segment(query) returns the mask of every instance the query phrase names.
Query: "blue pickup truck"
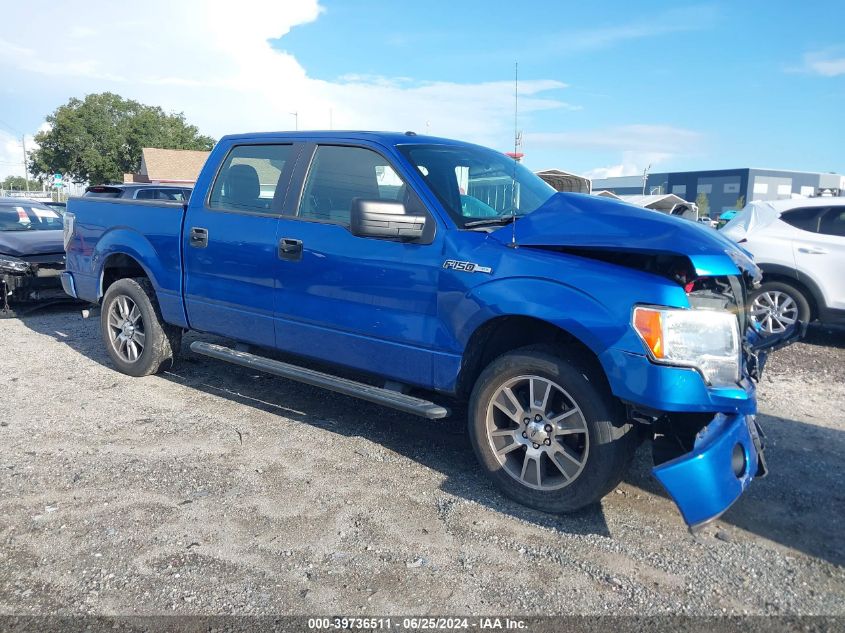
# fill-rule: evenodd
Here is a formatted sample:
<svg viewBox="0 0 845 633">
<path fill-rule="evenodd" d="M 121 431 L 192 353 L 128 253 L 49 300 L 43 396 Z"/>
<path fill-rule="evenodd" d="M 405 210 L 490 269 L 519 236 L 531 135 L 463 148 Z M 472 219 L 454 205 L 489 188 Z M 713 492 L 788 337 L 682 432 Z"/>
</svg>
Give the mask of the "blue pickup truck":
<svg viewBox="0 0 845 633">
<path fill-rule="evenodd" d="M 160 372 L 177 360 L 184 331 L 193 330 L 233 340 L 231 347 L 197 339 L 190 347 L 195 352 L 336 391 L 434 420 L 450 414 L 439 402 L 468 401 L 468 435 L 481 466 L 505 495 L 542 512 L 568 512 L 598 501 L 621 481 L 641 440 L 652 441 L 656 475 L 693 529 L 719 517 L 765 469 L 753 382 L 766 357 L 746 319 L 745 296 L 761 275 L 746 253 L 711 229 L 605 198 L 557 192 L 523 166 L 497 151 L 466 143 L 408 133 L 342 132 L 285 132 L 226 136 L 213 149 L 188 203 L 87 198 L 71 199 L 64 222 L 67 265 L 61 281 L 69 295 L 101 305 L 102 339 L 116 369 L 136 377 Z M 262 347 L 360 372 L 372 379 L 362 383 L 261 355 Z"/>
</svg>

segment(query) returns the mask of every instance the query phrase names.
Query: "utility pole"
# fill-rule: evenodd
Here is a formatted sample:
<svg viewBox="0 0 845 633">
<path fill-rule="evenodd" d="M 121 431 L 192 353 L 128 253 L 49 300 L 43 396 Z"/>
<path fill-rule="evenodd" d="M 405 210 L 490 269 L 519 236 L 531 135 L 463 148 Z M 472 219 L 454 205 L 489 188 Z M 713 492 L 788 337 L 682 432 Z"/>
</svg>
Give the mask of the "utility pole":
<svg viewBox="0 0 845 633">
<path fill-rule="evenodd" d="M 648 174 L 652 165 L 650 164 L 644 169 L 643 176 L 643 180 L 642 195 L 645 195 L 646 191 L 647 182 L 648 176 Z"/>
<path fill-rule="evenodd" d="M 298 131 L 298 111 L 293 111 L 295 112 L 290 112 L 290 113 L 295 119 L 295 130 Z"/>
<path fill-rule="evenodd" d="M 26 191 L 29 192 L 28 172 L 27 167 L 27 159 L 25 141 L 25 135 L 22 135 L 23 159 L 24 172 L 25 184 Z"/>
</svg>

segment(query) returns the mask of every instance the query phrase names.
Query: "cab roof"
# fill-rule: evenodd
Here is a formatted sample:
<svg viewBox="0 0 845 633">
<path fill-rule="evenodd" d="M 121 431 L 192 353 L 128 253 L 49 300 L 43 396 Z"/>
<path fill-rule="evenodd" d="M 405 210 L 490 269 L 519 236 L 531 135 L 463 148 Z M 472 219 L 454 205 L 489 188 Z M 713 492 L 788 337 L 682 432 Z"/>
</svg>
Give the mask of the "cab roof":
<svg viewBox="0 0 845 633">
<path fill-rule="evenodd" d="M 405 132 L 338 130 L 316 130 L 312 131 L 282 131 L 233 134 L 224 136 L 221 141 L 265 140 L 277 138 L 290 139 L 298 139 L 303 141 L 316 140 L 359 140 L 375 142 L 391 145 L 414 144 L 442 144 L 460 146 L 474 146 L 475 144 L 452 139 L 418 134 L 412 131 Z"/>
</svg>

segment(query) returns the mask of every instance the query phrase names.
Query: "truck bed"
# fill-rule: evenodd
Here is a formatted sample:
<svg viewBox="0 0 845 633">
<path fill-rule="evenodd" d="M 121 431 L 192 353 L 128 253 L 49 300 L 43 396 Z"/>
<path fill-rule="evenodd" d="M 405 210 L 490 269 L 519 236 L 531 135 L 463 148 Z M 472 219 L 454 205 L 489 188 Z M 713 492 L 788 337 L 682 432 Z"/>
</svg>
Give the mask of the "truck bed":
<svg viewBox="0 0 845 633">
<path fill-rule="evenodd" d="M 67 257 L 66 268 L 73 273 L 77 298 L 97 303 L 102 294 L 102 272 L 108 260 L 110 266 L 121 263 L 119 258 L 129 255 L 142 264 L 145 272 L 155 287 L 164 319 L 173 324 L 187 326 L 182 296 L 182 270 L 181 237 L 186 205 L 180 202 L 142 201 L 88 197 L 70 198 L 67 208 L 73 231 L 66 246 Z"/>
</svg>

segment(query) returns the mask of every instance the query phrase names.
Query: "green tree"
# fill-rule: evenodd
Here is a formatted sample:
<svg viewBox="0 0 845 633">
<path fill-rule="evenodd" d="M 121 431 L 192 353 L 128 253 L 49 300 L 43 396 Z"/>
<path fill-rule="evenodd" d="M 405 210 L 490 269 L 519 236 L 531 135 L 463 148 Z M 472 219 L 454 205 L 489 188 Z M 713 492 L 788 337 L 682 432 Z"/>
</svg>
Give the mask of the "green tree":
<svg viewBox="0 0 845 633">
<path fill-rule="evenodd" d="M 695 202 L 699 210 L 699 217 L 705 216 L 709 218 L 710 212 L 709 201 L 707 195 L 702 192 L 698 194 Z"/>
<path fill-rule="evenodd" d="M 22 190 L 26 189 L 26 179 L 22 176 L 17 176 L 9 175 L 0 184 L 0 188 L 7 190 Z M 41 184 L 39 180 L 31 178 L 29 180 L 29 188 L 33 190 L 40 190 Z"/>
<path fill-rule="evenodd" d="M 124 173 L 137 172 L 140 167 L 142 147 L 174 149 L 210 150 L 215 141 L 210 137 L 199 134 L 197 127 L 186 123 L 183 113 L 166 113 L 159 107 L 148 106 L 132 100 L 126 100 L 115 93 L 88 94 L 83 100 L 72 98 L 46 118 L 51 128 L 34 136 L 39 147 L 31 153 L 29 172 L 39 175 L 60 172 L 69 180 L 79 183 L 89 182 L 95 184 L 113 181 L 121 182 Z"/>
<path fill-rule="evenodd" d="M 736 202 L 735 207 L 738 211 L 739 210 L 743 209 L 746 204 L 745 200 L 745 196 L 739 196 Z"/>
</svg>

